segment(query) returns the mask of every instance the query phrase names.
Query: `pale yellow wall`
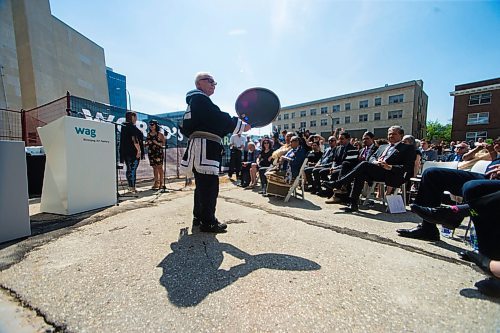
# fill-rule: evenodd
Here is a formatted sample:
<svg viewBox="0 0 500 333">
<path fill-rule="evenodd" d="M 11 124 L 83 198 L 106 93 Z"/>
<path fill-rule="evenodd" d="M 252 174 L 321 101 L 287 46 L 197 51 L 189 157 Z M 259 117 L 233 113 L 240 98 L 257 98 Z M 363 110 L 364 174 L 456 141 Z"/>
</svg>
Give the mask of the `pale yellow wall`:
<svg viewBox="0 0 500 333">
<path fill-rule="evenodd" d="M 275 126 L 281 125 L 282 130 L 284 124 L 289 124 L 289 131 L 293 131 L 290 124 L 294 122 L 296 131 L 300 126 L 300 122 L 306 121 L 306 128 L 316 133 L 327 132 L 331 131 L 332 117 L 336 118 L 340 118 L 340 125 L 334 125 L 334 129 L 339 127 L 349 130 L 366 129 L 373 132 L 375 128 L 388 127 L 394 125 L 398 125 L 402 126 L 406 133 L 412 133 L 415 109 L 415 86 L 407 86 L 380 92 L 368 93 L 360 96 L 345 98 L 333 101 L 318 103 L 313 103 L 299 107 L 280 111 L 281 120 L 275 120 L 272 125 Z M 388 104 L 389 96 L 395 95 L 404 94 L 404 103 Z M 395 119 L 388 119 L 388 111 L 395 111 L 398 110 L 403 110 L 403 118 Z M 359 107 L 359 101 L 368 99 L 370 107 L 361 109 Z M 368 122 L 359 122 L 359 114 L 368 114 Z M 282 119 L 285 113 L 290 114 L 295 111 L 295 118 L 286 120 Z M 377 96 L 382 98 L 382 105 L 374 107 L 374 100 Z M 332 106 L 340 104 L 340 111 L 332 114 Z M 328 115 L 324 114 L 320 115 L 321 107 L 328 106 Z M 381 112 L 381 120 L 374 122 L 374 113 Z M 310 116 L 310 109 L 316 108 L 317 116 Z M 351 116 L 351 123 L 345 124 L 344 120 L 346 116 Z M 320 126 L 321 119 L 327 119 L 327 126 Z M 316 120 L 317 127 L 310 127 L 310 120 Z M 351 110 L 345 111 L 345 103 L 351 103 Z M 306 110 L 307 117 L 300 117 L 300 111 Z M 427 104 L 427 97 L 424 93 L 425 99 L 425 107 Z M 426 108 L 422 111 L 426 116 Z"/>
<path fill-rule="evenodd" d="M 23 108 L 27 109 L 44 104 L 65 95 L 67 90 L 73 95 L 105 103 L 109 103 L 105 64 L 104 49 L 51 15 L 49 0 L 12 0 L 13 6 L 15 31 L 23 99 Z"/>
<path fill-rule="evenodd" d="M 0 66 L 2 66 L 2 70 L 3 76 L 0 77 L 0 108 L 7 108 L 16 110 L 20 109 L 22 103 L 21 96 L 21 91 L 19 77 L 19 68 L 18 64 L 13 22 L 12 13 L 12 9 L 10 0 L 0 0 Z"/>
</svg>

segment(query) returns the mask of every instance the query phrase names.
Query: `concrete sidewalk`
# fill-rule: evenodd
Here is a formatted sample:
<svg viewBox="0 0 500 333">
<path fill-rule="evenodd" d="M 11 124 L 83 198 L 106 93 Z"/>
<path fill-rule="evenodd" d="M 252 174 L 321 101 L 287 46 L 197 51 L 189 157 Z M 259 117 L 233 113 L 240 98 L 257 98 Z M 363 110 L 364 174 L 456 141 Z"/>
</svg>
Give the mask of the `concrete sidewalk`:
<svg viewBox="0 0 500 333">
<path fill-rule="evenodd" d="M 137 332 L 194 331 L 225 332 L 256 331 L 324 332 L 337 331 L 494 332 L 500 330 L 500 301 L 484 297 L 472 285 L 484 277 L 455 256 L 458 250 L 467 246 L 455 239 L 431 243 L 397 237 L 395 228 L 414 225 L 418 221 L 412 213 L 392 215 L 365 209 L 358 215 L 341 214 L 338 205 L 325 205 L 322 198 L 306 195 L 306 201 L 292 199 L 287 205 L 278 199 L 262 197 L 254 191 L 223 184 L 219 198 L 217 216 L 228 224 L 228 233 L 215 235 L 196 232 L 191 228 L 192 190 L 163 194 L 158 198 L 147 195 L 87 216 L 71 226 L 33 237 L 0 250 L 0 285 L 39 313 L 52 328 L 76 332 Z"/>
</svg>

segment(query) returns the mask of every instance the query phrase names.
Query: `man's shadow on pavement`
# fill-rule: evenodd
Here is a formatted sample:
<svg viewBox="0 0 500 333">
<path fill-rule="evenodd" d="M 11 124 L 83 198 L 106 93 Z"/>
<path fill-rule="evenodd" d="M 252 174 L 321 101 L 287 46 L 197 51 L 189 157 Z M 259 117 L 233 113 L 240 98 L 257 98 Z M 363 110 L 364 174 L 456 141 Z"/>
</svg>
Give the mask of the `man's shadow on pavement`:
<svg viewBox="0 0 500 333">
<path fill-rule="evenodd" d="M 166 288 L 170 302 L 179 307 L 188 307 L 197 305 L 210 294 L 226 287 L 243 277 L 256 270 L 263 268 L 282 270 L 301 271 L 319 270 L 322 266 L 312 261 L 299 257 L 283 254 L 269 253 L 253 255 L 247 253 L 230 244 L 219 242 L 214 234 L 206 233 L 196 233 L 188 235 L 187 228 L 181 230 L 179 241 L 171 244 L 172 252 L 164 258 L 158 266 L 162 268 L 163 272 L 159 283 Z M 226 270 L 219 268 L 223 261 L 225 252 L 245 262 Z"/>
</svg>

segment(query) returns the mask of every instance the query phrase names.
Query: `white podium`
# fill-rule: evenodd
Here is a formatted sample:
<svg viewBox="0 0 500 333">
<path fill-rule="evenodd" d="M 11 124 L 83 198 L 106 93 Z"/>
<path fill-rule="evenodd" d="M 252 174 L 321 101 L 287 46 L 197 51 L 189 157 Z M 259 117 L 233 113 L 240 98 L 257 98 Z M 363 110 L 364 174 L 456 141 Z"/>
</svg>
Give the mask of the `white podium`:
<svg viewBox="0 0 500 333">
<path fill-rule="evenodd" d="M 11 240 L 31 235 L 29 213 L 28 190 L 26 160 L 26 156 L 24 142 L 20 141 L 0 141 L 0 238 L 0 243 Z"/>
<path fill-rule="evenodd" d="M 66 215 L 74 214 L 116 204 L 116 181 L 115 128 L 112 124 L 65 116 L 37 129 L 39 133 L 46 155 L 46 163 L 41 202 L 41 211 L 51 213 Z"/>
</svg>

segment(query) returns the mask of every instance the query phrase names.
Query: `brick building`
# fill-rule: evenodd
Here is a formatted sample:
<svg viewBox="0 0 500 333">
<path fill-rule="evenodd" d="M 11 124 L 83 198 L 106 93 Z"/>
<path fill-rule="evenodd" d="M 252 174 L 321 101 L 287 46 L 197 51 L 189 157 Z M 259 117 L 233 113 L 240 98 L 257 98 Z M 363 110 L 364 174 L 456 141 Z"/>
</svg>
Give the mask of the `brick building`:
<svg viewBox="0 0 500 333">
<path fill-rule="evenodd" d="M 452 126 L 452 140 L 472 140 L 477 141 L 478 138 L 495 138 L 500 136 L 500 78 L 493 79 L 470 83 L 463 84 L 455 86 L 455 90 L 449 94 L 454 97 L 454 102 Z"/>
</svg>

